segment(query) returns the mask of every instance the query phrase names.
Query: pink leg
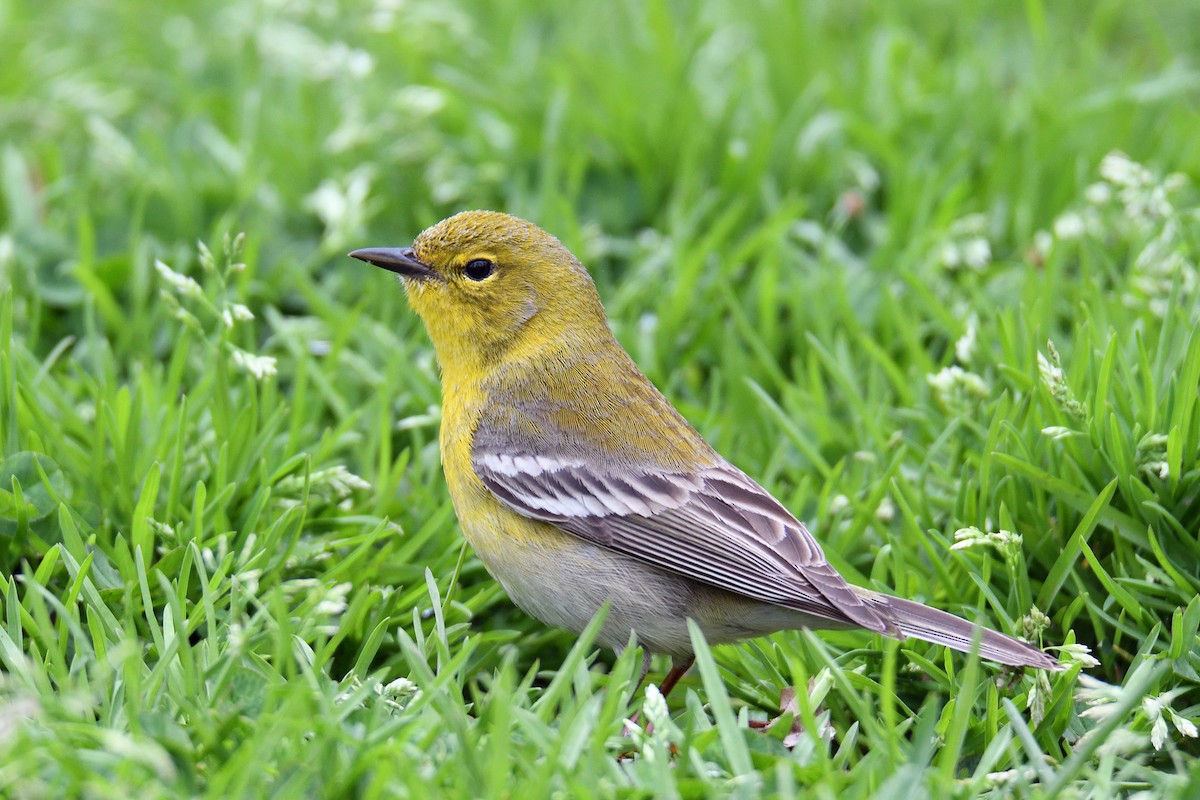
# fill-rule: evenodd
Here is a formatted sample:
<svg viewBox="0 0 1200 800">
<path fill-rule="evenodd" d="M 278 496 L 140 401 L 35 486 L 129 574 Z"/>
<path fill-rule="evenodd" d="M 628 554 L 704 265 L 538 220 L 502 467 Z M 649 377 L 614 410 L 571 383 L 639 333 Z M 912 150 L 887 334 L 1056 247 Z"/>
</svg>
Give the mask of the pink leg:
<svg viewBox="0 0 1200 800">
<path fill-rule="evenodd" d="M 672 668 L 664 678 L 659 688 L 662 695 L 665 699 L 694 663 L 694 658 L 688 658 L 685 662 L 678 665 L 673 664 Z"/>
</svg>

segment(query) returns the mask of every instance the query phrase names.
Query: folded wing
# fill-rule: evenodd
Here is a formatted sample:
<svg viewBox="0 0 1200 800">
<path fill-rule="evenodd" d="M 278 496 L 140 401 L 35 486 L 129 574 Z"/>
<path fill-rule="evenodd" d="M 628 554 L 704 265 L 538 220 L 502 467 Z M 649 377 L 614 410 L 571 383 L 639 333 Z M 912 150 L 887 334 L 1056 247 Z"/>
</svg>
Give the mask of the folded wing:
<svg viewBox="0 0 1200 800">
<path fill-rule="evenodd" d="M 819 545 L 802 523 L 750 478 L 727 462 L 691 472 L 604 468 L 575 459 L 479 450 L 473 453 L 474 468 L 488 490 L 507 506 L 525 516 L 549 522 L 574 535 L 665 569 L 728 591 L 840 623 L 855 624 L 873 631 L 901 636 L 899 628 L 874 604 L 867 604 L 827 562 Z"/>
</svg>

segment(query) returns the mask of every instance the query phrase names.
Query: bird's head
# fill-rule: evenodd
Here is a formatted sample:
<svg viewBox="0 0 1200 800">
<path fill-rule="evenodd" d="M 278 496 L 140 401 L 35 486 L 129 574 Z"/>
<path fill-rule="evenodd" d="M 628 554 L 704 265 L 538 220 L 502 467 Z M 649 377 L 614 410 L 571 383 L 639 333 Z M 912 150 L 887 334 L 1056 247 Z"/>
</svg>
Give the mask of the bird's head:
<svg viewBox="0 0 1200 800">
<path fill-rule="evenodd" d="M 495 211 L 466 211 L 444 220 L 423 231 L 408 248 L 370 248 L 353 251 L 350 256 L 400 274 L 410 305 L 424 321 L 444 370 L 498 363 L 515 348 L 538 345 L 556 337 L 570 337 L 598 325 L 607 334 L 603 310 L 591 279 L 584 267 L 558 239 L 528 221 Z"/>
</svg>

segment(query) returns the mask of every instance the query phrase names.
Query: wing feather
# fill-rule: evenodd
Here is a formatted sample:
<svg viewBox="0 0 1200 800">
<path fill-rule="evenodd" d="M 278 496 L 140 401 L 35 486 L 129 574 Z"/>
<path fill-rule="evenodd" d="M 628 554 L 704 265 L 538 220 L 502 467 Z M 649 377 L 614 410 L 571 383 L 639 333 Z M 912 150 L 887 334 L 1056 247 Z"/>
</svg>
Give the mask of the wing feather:
<svg viewBox="0 0 1200 800">
<path fill-rule="evenodd" d="M 899 634 L 896 624 L 875 605 L 868 605 L 827 562 L 819 545 L 802 523 L 748 476 L 725 462 L 693 472 L 606 469 L 577 460 L 476 450 L 473 454 L 474 468 L 487 489 L 502 503 L 525 516 L 550 522 L 575 535 L 666 569 L 732 592 L 835 621 L 853 623 L 881 633 Z"/>
</svg>

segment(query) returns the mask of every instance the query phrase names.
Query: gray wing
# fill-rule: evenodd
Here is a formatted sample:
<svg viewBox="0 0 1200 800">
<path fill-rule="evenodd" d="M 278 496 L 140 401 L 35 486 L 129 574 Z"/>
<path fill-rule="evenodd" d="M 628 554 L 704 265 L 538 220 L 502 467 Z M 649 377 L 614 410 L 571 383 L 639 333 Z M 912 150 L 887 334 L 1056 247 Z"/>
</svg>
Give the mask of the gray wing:
<svg viewBox="0 0 1200 800">
<path fill-rule="evenodd" d="M 572 534 L 656 566 L 740 595 L 836 621 L 855 624 L 876 632 L 900 635 L 893 621 L 865 602 L 827 562 L 819 545 L 802 523 L 753 480 L 727 462 L 692 472 L 604 469 L 576 460 L 538 455 L 475 451 L 472 464 L 487 489 L 502 503 L 524 516 L 549 522 Z"/>
</svg>

